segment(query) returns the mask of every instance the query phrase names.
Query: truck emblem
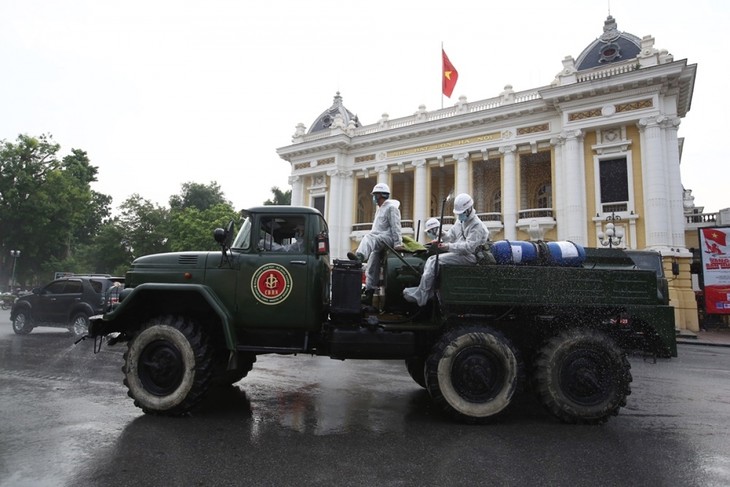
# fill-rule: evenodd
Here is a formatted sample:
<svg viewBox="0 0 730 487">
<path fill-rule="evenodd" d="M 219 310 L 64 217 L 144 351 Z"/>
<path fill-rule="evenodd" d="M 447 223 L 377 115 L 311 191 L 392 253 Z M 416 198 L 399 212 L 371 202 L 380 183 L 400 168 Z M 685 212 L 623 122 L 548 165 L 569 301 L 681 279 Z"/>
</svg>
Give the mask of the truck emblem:
<svg viewBox="0 0 730 487">
<path fill-rule="evenodd" d="M 262 266 L 256 270 L 252 278 L 251 285 L 253 294 L 257 301 L 267 305 L 275 305 L 281 303 L 288 297 L 291 292 L 292 286 L 292 279 L 286 268 L 278 264 L 271 263 Z"/>
</svg>

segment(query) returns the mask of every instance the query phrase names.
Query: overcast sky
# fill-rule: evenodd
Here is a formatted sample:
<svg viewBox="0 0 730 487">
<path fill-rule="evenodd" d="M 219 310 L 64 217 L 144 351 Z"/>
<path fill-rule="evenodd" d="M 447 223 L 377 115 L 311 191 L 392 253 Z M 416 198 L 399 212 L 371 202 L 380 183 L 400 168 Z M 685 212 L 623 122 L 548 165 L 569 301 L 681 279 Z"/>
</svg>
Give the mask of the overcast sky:
<svg viewBox="0 0 730 487">
<path fill-rule="evenodd" d="M 723 52 L 730 20 L 728 0 L 571 0 L 494 2 L 411 0 L 354 2 L 327 0 L 250 2 L 242 0 L 127 0 L 120 2 L 97 0 L 0 0 L 0 140 L 16 141 L 18 134 L 51 134 L 65 156 L 73 148 L 85 150 L 100 173 L 93 189 L 112 196 L 114 208 L 133 193 L 164 206 L 185 182 L 218 183 L 237 209 L 259 204 L 271 197 L 271 186 L 288 189 L 289 164 L 277 157 L 276 149 L 290 144 L 297 122 L 309 127 L 340 90 L 344 105 L 366 124 L 376 123 L 384 112 L 395 118 L 412 115 L 422 103 L 429 111 L 454 104 L 462 94 L 472 102 L 497 96 L 507 83 L 520 91 L 548 85 L 562 68 L 561 60 L 567 55 L 575 57 L 600 34 L 609 10 L 622 32 L 656 37 L 655 47 L 698 66 L 692 108 L 680 126 L 679 136 L 685 138 L 682 166 L 683 185 L 694 192 L 695 204 L 713 212 L 730 206 L 730 170 L 724 145 L 730 108 L 727 95 L 728 61 Z M 451 99 L 441 97 L 441 42 L 460 76 Z"/>
</svg>

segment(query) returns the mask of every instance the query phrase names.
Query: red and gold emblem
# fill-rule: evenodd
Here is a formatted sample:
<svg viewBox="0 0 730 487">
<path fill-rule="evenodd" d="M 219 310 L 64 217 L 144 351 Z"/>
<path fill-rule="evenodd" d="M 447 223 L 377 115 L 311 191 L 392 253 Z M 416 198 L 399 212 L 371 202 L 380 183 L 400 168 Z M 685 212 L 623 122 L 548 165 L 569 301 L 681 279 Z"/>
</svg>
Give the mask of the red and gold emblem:
<svg viewBox="0 0 730 487">
<path fill-rule="evenodd" d="M 264 265 L 257 269 L 252 278 L 251 285 L 253 294 L 257 301 L 267 305 L 275 305 L 284 301 L 290 295 L 292 288 L 292 278 L 288 271 L 282 265 L 271 263 Z"/>
</svg>

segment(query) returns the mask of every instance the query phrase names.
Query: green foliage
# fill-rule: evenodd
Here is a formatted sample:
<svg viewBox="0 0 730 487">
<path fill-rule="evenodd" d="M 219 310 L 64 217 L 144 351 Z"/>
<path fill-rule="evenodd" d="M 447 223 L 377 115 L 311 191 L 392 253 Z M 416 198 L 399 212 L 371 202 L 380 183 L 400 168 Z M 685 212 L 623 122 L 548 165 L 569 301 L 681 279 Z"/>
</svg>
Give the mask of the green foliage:
<svg viewBox="0 0 730 487">
<path fill-rule="evenodd" d="M 123 244 L 128 248 L 133 258 L 144 255 L 170 251 L 168 233 L 169 210 L 144 199 L 139 194 L 135 193 L 120 205 L 121 214 L 118 220 Z"/>
<path fill-rule="evenodd" d="M 170 232 L 170 247 L 172 251 L 197 250 L 215 250 L 219 248 L 213 237 L 214 228 L 224 227 L 231 220 L 237 221 L 240 217 L 230 204 L 220 203 L 201 211 L 193 206 L 172 213 L 169 226 Z"/>
<path fill-rule="evenodd" d="M 169 202 L 171 211 L 181 210 L 188 208 L 195 208 L 201 211 L 205 210 L 219 204 L 232 204 L 226 200 L 218 183 L 213 181 L 207 185 L 191 182 L 187 182 L 182 185 L 182 190 L 180 194 L 171 196 Z"/>
<path fill-rule="evenodd" d="M 55 143 L 50 135 L 35 137 L 19 135 L 16 142 L 0 141 L 0 242 L 2 283 L 7 282 L 12 264 L 8 256 L 10 249 L 20 249 L 22 253 L 17 262 L 16 277 L 22 285 L 45 280 L 45 265 L 50 262 L 70 259 L 78 246 L 92 241 L 103 217 L 109 214 L 110 197 L 93 192 L 90 188 L 90 183 L 96 180 L 97 168 L 91 165 L 88 156 L 84 151 L 73 148 L 70 155 L 58 160 L 59 144 Z"/>
<path fill-rule="evenodd" d="M 277 186 L 270 188 L 274 196 L 273 199 L 270 199 L 264 202 L 264 205 L 291 205 L 291 190 L 281 191 Z"/>
</svg>

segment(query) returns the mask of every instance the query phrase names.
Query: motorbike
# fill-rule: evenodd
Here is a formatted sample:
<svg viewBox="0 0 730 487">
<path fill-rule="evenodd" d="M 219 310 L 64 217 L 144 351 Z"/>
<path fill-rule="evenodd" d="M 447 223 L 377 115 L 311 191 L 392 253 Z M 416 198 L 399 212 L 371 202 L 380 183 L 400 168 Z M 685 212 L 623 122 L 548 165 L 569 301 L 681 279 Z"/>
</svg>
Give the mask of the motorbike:
<svg viewBox="0 0 730 487">
<path fill-rule="evenodd" d="M 13 305 L 15 301 L 16 298 L 17 297 L 11 294 L 2 294 L 4 295 L 0 295 L 0 308 L 4 310 L 10 309 Z"/>
</svg>

